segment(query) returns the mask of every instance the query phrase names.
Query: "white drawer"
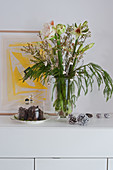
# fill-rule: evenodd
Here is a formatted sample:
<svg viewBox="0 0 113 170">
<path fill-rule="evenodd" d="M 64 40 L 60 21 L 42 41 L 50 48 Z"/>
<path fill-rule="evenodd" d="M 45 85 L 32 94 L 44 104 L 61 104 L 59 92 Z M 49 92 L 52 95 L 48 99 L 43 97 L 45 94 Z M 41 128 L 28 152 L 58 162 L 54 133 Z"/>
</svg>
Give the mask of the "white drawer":
<svg viewBox="0 0 113 170">
<path fill-rule="evenodd" d="M 34 160 L 32 159 L 0 159 L 0 170 L 34 170 Z"/>
<path fill-rule="evenodd" d="M 107 165 L 105 164 L 107 164 L 107 160 L 105 159 L 36 159 L 35 166 L 36 164 L 36 166 L 35 170 L 106 170 Z"/>
<path fill-rule="evenodd" d="M 108 162 L 108 170 L 113 170 L 113 159 L 109 159 Z"/>
</svg>

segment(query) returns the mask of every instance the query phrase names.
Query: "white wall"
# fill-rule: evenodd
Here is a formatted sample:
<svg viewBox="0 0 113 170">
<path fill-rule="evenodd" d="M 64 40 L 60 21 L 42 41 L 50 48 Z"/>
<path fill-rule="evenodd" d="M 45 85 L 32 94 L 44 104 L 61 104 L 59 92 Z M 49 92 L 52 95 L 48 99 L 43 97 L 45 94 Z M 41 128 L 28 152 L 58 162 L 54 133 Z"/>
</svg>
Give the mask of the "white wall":
<svg viewBox="0 0 113 170">
<path fill-rule="evenodd" d="M 8 0 L 0 0 L 0 30 L 5 29 L 5 30 L 9 29 L 18 30 L 39 30 L 42 28 L 42 24 L 49 21 L 53 20 L 57 23 L 61 22 L 62 23 L 67 23 L 71 24 L 73 22 L 83 22 L 84 20 L 88 20 L 90 29 L 92 33 L 92 37 L 91 40 L 96 43 L 92 50 L 90 50 L 86 56 L 86 62 L 90 62 L 92 61 L 104 67 L 110 74 L 113 78 L 113 71 L 112 67 L 113 63 L 113 9 L 113 0 Z M 77 103 L 76 111 L 83 112 L 90 112 L 88 111 L 97 112 L 113 112 L 113 98 L 106 103 L 104 97 L 102 96 L 102 92 L 97 91 L 96 85 L 94 85 L 94 91 L 86 96 L 81 96 Z"/>
</svg>

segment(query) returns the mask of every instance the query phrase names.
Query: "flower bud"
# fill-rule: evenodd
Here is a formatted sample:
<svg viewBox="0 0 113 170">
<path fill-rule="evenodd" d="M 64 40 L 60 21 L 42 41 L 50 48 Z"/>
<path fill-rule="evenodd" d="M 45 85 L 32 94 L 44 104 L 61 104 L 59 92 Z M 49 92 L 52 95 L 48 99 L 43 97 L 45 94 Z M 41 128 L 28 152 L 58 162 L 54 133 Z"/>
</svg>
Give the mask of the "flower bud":
<svg viewBox="0 0 113 170">
<path fill-rule="evenodd" d="M 56 27 L 57 33 L 60 35 L 64 33 L 66 29 L 66 26 L 62 24 L 58 24 Z"/>
<path fill-rule="evenodd" d="M 53 20 L 49 23 L 53 26 L 54 26 L 54 22 Z"/>
</svg>

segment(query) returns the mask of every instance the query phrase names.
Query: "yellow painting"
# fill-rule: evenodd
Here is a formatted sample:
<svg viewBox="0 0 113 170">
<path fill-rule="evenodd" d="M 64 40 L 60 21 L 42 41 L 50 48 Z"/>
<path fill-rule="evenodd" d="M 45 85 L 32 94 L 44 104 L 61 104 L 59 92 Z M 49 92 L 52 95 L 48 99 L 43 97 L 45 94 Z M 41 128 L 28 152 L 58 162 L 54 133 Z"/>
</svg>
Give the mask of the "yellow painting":
<svg viewBox="0 0 113 170">
<path fill-rule="evenodd" d="M 27 42 L 34 42 L 36 38 L 36 37 L 25 35 L 19 36 L 21 35 L 11 35 L 9 36 L 3 36 L 2 39 L 2 48 L 3 46 L 2 57 L 3 61 L 2 62 L 2 71 L 3 75 L 2 80 L 3 78 L 2 87 L 2 106 L 4 109 L 2 110 L 9 110 L 13 112 L 14 110 L 14 113 L 17 109 L 18 105 L 23 105 L 24 103 L 25 98 L 29 98 L 31 95 L 33 96 L 34 104 L 39 104 L 44 103 L 45 100 L 46 102 L 47 94 L 47 85 L 43 85 L 40 81 L 35 80 L 35 81 L 30 80 L 30 79 L 24 82 L 22 78 L 24 74 L 24 70 L 33 64 L 30 63 L 30 60 L 31 56 L 21 51 L 22 47 L 27 45 Z"/>
</svg>

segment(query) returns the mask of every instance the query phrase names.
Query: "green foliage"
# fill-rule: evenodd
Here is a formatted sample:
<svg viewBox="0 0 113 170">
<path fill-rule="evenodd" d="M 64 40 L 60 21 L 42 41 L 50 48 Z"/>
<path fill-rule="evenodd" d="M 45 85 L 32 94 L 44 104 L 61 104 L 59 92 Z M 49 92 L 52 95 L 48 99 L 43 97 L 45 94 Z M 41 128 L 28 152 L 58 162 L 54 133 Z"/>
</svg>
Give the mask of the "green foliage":
<svg viewBox="0 0 113 170">
<path fill-rule="evenodd" d="M 89 63 L 89 64 L 81 66 L 77 68 L 76 69 L 76 73 L 79 75 L 75 78 L 77 78 L 77 82 L 76 82 L 78 89 L 78 93 L 77 97 L 79 97 L 81 92 L 81 89 L 83 89 L 85 96 L 88 92 L 90 86 L 90 91 L 94 90 L 93 89 L 93 84 L 95 79 L 96 79 L 98 88 L 99 91 L 102 84 L 104 84 L 104 86 L 103 93 L 106 98 L 106 102 L 107 101 L 112 97 L 113 89 L 113 81 L 109 74 L 98 65 L 93 63 Z"/>
</svg>

